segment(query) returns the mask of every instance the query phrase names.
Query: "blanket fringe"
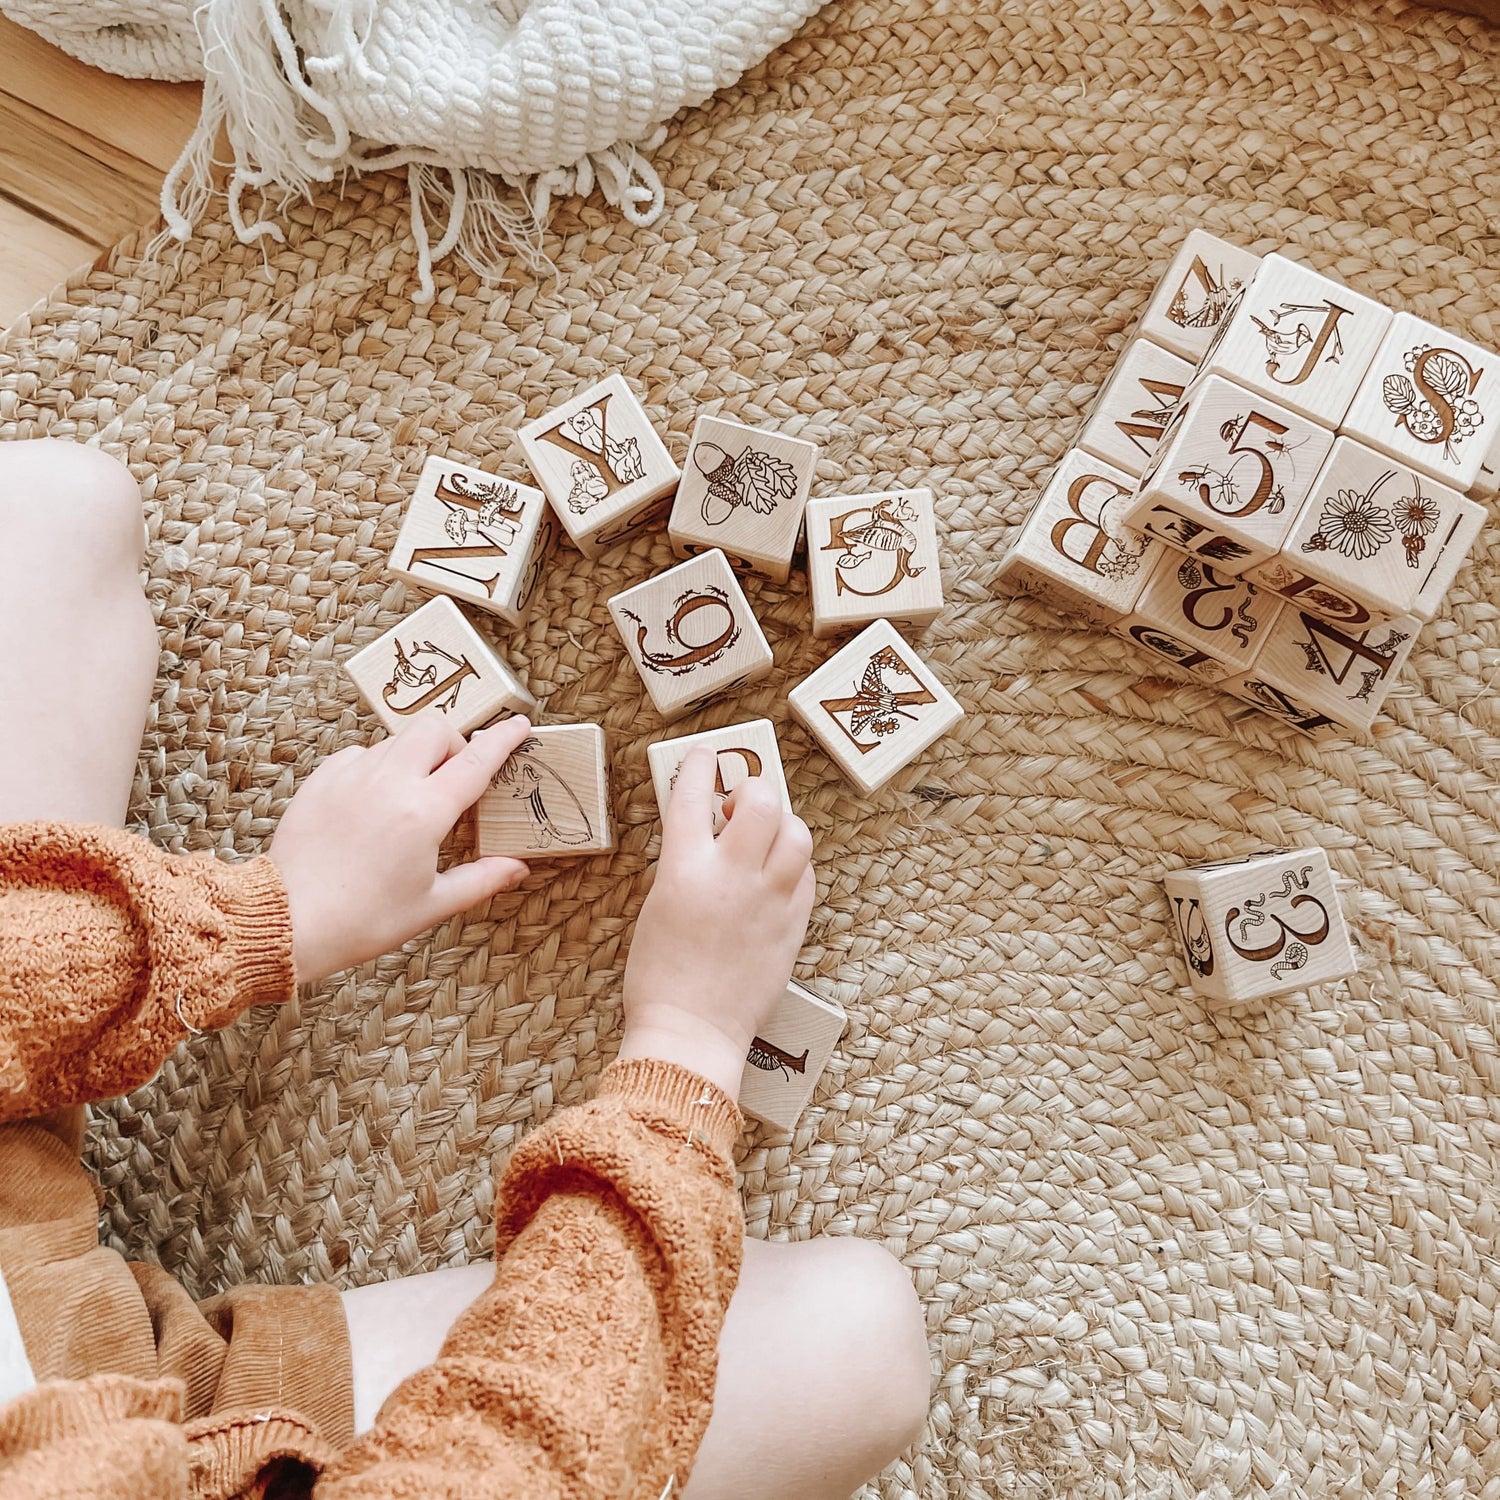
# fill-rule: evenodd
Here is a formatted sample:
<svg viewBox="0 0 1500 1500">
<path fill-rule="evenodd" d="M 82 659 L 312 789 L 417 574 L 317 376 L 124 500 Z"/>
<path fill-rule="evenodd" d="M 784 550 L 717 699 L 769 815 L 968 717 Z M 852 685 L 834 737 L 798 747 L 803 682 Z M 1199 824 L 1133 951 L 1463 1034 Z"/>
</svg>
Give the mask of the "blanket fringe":
<svg viewBox="0 0 1500 1500">
<path fill-rule="evenodd" d="M 435 295 L 433 265 L 454 250 L 484 280 L 499 280 L 516 259 L 538 277 L 554 273 L 542 245 L 555 200 L 598 190 L 634 226 L 650 225 L 664 209 L 661 179 L 639 152 L 656 148 L 667 135 L 663 124 L 641 142 L 621 142 L 562 167 L 518 179 L 355 138 L 341 108 L 315 84 L 318 76 L 358 66 L 376 0 L 308 0 L 308 31 L 324 37 L 323 51 L 308 54 L 278 0 L 207 0 L 194 12 L 206 71 L 199 123 L 162 185 L 161 208 L 166 227 L 147 252 L 157 255 L 169 241 L 186 242 L 209 207 L 215 166 L 227 166 L 228 219 L 241 242 L 286 237 L 271 215 L 294 201 L 310 201 L 316 187 L 345 172 L 407 168 L 411 223 L 418 259 L 418 303 L 430 303 Z M 218 164 L 213 152 L 221 130 L 229 142 L 231 161 Z M 447 224 L 435 242 L 429 225 L 442 220 Z"/>
</svg>

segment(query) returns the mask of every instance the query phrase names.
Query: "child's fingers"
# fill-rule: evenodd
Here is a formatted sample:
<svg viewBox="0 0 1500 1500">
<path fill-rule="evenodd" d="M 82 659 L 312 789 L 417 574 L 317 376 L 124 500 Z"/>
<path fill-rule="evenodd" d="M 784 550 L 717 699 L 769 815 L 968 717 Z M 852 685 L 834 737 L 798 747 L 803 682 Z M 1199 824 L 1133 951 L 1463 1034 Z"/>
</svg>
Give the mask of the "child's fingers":
<svg viewBox="0 0 1500 1500">
<path fill-rule="evenodd" d="M 432 891 L 434 910 L 427 925 L 431 925 L 459 912 L 478 906 L 497 894 L 515 888 L 530 874 L 528 865 L 519 860 L 500 856 L 491 856 L 458 865 L 436 875 Z"/>
<path fill-rule="evenodd" d="M 765 864 L 782 822 L 784 807 L 775 787 L 764 777 L 750 777 L 734 788 L 724 803 L 724 814 L 729 822 L 719 836 L 720 846 L 757 869 Z"/>
<path fill-rule="evenodd" d="M 384 752 L 387 764 L 395 769 L 415 775 L 426 776 L 462 748 L 464 739 L 443 712 L 429 708 L 419 713 L 403 731 L 379 747 Z"/>
<path fill-rule="evenodd" d="M 811 832 L 800 817 L 783 811 L 781 821 L 765 863 L 766 874 L 776 887 L 790 892 L 795 890 L 810 865 L 813 843 Z"/>
<path fill-rule="evenodd" d="M 712 844 L 716 801 L 717 754 L 707 746 L 697 746 L 688 752 L 681 763 L 663 821 L 663 853 L 680 845 L 685 849 Z"/>
<path fill-rule="evenodd" d="M 475 733 L 465 746 L 433 771 L 429 784 L 440 797 L 443 810 L 450 823 L 481 796 L 505 761 L 531 734 L 531 725 L 525 716 L 513 716 L 492 727 Z"/>
</svg>

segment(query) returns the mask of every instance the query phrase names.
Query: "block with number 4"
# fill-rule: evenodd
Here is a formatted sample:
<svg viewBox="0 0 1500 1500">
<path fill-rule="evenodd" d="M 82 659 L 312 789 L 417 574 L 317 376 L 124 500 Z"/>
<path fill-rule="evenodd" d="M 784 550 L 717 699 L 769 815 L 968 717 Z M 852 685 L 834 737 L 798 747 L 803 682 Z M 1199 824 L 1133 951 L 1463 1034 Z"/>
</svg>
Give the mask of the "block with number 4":
<svg viewBox="0 0 1500 1500">
<path fill-rule="evenodd" d="M 1205 997 L 1231 1003 L 1242 1003 L 1343 978 L 1356 971 L 1356 960 L 1324 849 L 1317 846 L 1290 851 L 1272 851 L 1242 859 L 1223 860 L 1174 872 L 1164 879 L 1170 919 L 1188 967 L 1191 986 Z"/>
<path fill-rule="evenodd" d="M 428 708 L 443 712 L 463 734 L 513 713 L 534 714 L 538 704 L 518 678 L 484 642 L 451 599 L 439 595 L 343 663 L 346 671 L 380 722 L 393 734 L 404 728 L 415 715 Z"/>
<path fill-rule="evenodd" d="M 679 557 L 719 548 L 737 569 L 761 573 L 783 583 L 788 579 L 819 452 L 817 444 L 705 414 L 697 419 L 668 523 L 669 538 Z"/>
<path fill-rule="evenodd" d="M 1195 365 L 1203 356 L 1221 323 L 1256 273 L 1261 257 L 1196 228 L 1188 233 L 1166 273 L 1158 284 L 1135 331 Z"/>
<path fill-rule="evenodd" d="M 518 858 L 560 858 L 613 850 L 615 837 L 609 802 L 608 775 L 603 729 L 593 724 L 535 726 L 531 734 L 508 758 L 476 805 L 478 855 L 506 855 Z"/>
<path fill-rule="evenodd" d="M 930 624 L 941 613 L 943 601 L 934 499 L 928 488 L 815 499 L 807 507 L 807 562 L 812 599 L 814 636 L 822 638 L 884 618 L 920 627 Z"/>
<path fill-rule="evenodd" d="M 789 693 L 790 708 L 851 782 L 867 794 L 877 789 L 963 719 L 963 709 L 889 621 L 874 622 Z"/>
<path fill-rule="evenodd" d="M 1315 614 L 1356 628 L 1409 614 L 1428 621 L 1434 616 L 1485 521 L 1483 508 L 1444 485 L 1353 440 L 1338 438 L 1283 548 L 1275 558 L 1249 571 L 1247 577 Z"/>
<path fill-rule="evenodd" d="M 848 1021 L 842 1008 L 792 981 L 785 995 L 753 1040 L 739 1088 L 739 1105 L 745 1113 L 781 1131 L 791 1131 L 810 1099 Z"/>
<path fill-rule="evenodd" d="M 1193 365 L 1146 339 L 1135 339 L 1124 351 L 1095 403 L 1076 441 L 1077 446 L 1134 477 L 1139 477 L 1147 465 L 1193 375 Z"/>
<path fill-rule="evenodd" d="M 1198 680 L 1215 682 L 1251 667 L 1282 605 L 1279 600 L 1239 578 L 1222 576 L 1196 558 L 1167 550 L 1159 560 L 1130 614 L 1111 627 L 1113 632 L 1134 642 Z"/>
<path fill-rule="evenodd" d="M 1054 469 L 1043 491 L 997 566 L 997 582 L 1008 591 L 1036 598 L 1051 607 L 1105 629 L 1132 610 L 1149 572 L 1164 549 L 1160 543 L 1126 527 L 1122 518 L 1135 482 L 1126 474 L 1078 449 L 1070 450 Z"/>
<path fill-rule="evenodd" d="M 1201 377 L 1190 386 L 1120 522 L 1210 562 L 1220 573 L 1236 575 L 1273 556 L 1282 546 L 1334 441 L 1332 431 L 1270 402 L 1219 376 Z"/>
<path fill-rule="evenodd" d="M 615 373 L 519 429 L 517 437 L 525 457 L 569 537 L 585 556 L 592 558 L 648 523 L 679 482 L 679 471 L 624 378 Z"/>
<path fill-rule="evenodd" d="M 719 810 L 725 797 L 744 781 L 754 776 L 764 777 L 775 788 L 786 810 L 793 811 L 774 726 L 770 719 L 759 719 L 693 735 L 681 736 L 650 744 L 647 753 L 659 812 L 664 816 L 683 760 L 694 747 L 704 746 L 716 751 L 717 765 L 714 790 L 717 799 L 715 830 L 721 829 L 725 820 Z"/>
<path fill-rule="evenodd" d="M 426 460 L 387 565 L 388 571 L 430 593 L 456 596 L 518 625 L 534 591 L 559 526 L 542 492 L 433 454 Z"/>
<path fill-rule="evenodd" d="M 723 553 L 716 549 L 693 558 L 609 599 L 609 608 L 627 650 L 657 711 L 670 722 L 718 695 L 770 672 L 772 652 Z"/>
</svg>

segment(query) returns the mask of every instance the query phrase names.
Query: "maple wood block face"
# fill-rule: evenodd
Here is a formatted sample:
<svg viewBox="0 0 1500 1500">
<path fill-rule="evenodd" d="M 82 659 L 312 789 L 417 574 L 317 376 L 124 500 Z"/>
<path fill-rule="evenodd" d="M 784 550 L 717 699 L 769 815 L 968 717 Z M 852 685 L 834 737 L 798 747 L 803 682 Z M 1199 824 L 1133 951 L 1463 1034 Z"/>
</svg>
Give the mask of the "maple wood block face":
<svg viewBox="0 0 1500 1500">
<path fill-rule="evenodd" d="M 1489 445 L 1486 457 L 1482 462 L 1478 474 L 1470 488 L 1470 494 L 1477 498 L 1491 498 L 1500 493 L 1500 423 L 1496 423 L 1497 430 Z"/>
<path fill-rule="evenodd" d="M 1221 686 L 1290 722 L 1296 717 L 1309 721 L 1323 715 L 1347 729 L 1363 733 L 1373 721 L 1411 651 L 1423 623 L 1410 615 L 1364 629 L 1332 623 L 1290 604 L 1278 614 L 1251 672 Z M 1325 727 L 1301 722 L 1304 733 Z M 1278 701 L 1291 707 L 1277 712 Z"/>
<path fill-rule="evenodd" d="M 1324 983 L 1353 974 L 1357 964 L 1324 849 L 1315 846 L 1291 851 L 1273 851 L 1239 860 L 1226 860 L 1170 873 L 1164 881 L 1170 914 L 1194 989 L 1208 998 L 1237 1004 Z"/>
<path fill-rule="evenodd" d="M 1273 556 L 1281 548 L 1335 440 L 1332 431 L 1218 376 L 1210 375 L 1193 381 L 1121 521 L 1210 562 L 1220 574 L 1237 575 Z"/>
<path fill-rule="evenodd" d="M 1308 499 L 1278 557 L 1250 571 L 1249 577 L 1313 613 L 1357 628 L 1411 613 L 1426 621 L 1435 613 L 1483 524 L 1485 510 L 1446 486 L 1349 438 L 1337 439 Z"/>
<path fill-rule="evenodd" d="M 848 1021 L 842 1008 L 791 981 L 782 1000 L 755 1037 L 740 1084 L 739 1105 L 745 1113 L 779 1130 L 791 1131 L 812 1096 L 817 1083 Z"/>
<path fill-rule="evenodd" d="M 694 735 L 682 736 L 650 744 L 647 751 L 659 813 L 664 818 L 683 758 L 696 746 L 706 746 L 717 752 L 716 792 L 720 809 L 724 798 L 752 775 L 765 777 L 776 789 L 786 811 L 793 812 L 774 726 L 770 719 L 758 719 Z M 723 814 L 716 809 L 715 832 L 724 826 Z"/>
<path fill-rule="evenodd" d="M 604 733 L 600 725 L 580 724 L 535 727 L 531 735 L 505 762 L 476 806 L 478 855 L 506 855 L 519 858 L 560 858 L 609 851 L 616 846 L 610 807 Z"/>
<path fill-rule="evenodd" d="M 1268 682 L 1254 670 L 1221 680 L 1214 685 L 1220 690 L 1251 707 L 1229 717 L 1237 719 L 1267 715 L 1294 728 L 1316 742 L 1350 738 L 1351 731 L 1325 713 L 1298 701 L 1284 690 Z"/>
<path fill-rule="evenodd" d="M 1261 257 L 1200 230 L 1190 231 L 1149 302 L 1135 331 L 1194 364 L 1206 351 L 1223 318 L 1258 270 Z"/>
<path fill-rule="evenodd" d="M 1194 373 L 1191 363 L 1140 337 L 1128 345 L 1106 383 L 1078 437 L 1077 446 L 1137 479 L 1146 467 Z"/>
<path fill-rule="evenodd" d="M 368 705 L 391 734 L 401 732 L 424 708 L 437 708 L 464 734 L 511 713 L 534 714 L 538 704 L 518 678 L 483 641 L 450 598 L 435 597 L 369 645 L 347 659 L 343 665 Z"/>
<path fill-rule="evenodd" d="M 526 459 L 570 539 L 590 559 L 649 522 L 659 503 L 676 489 L 680 473 L 624 378 L 615 373 L 519 429 L 517 437 Z"/>
<path fill-rule="evenodd" d="M 1114 632 L 1156 654 L 1201 681 L 1215 682 L 1250 668 L 1281 607 L 1280 601 L 1240 578 L 1219 576 L 1211 567 L 1190 556 L 1168 551 L 1158 560 L 1131 614 L 1111 627 Z"/>
<path fill-rule="evenodd" d="M 1063 457 L 997 567 L 997 582 L 1009 591 L 1037 598 L 1050 606 L 1104 629 L 1131 611 L 1153 565 L 1164 549 L 1160 543 L 1129 529 L 1122 518 L 1136 483 L 1128 475 L 1076 448 Z"/>
<path fill-rule="evenodd" d="M 963 719 L 963 709 L 894 627 L 883 620 L 874 622 L 789 693 L 790 708 L 852 783 L 865 792 L 873 792 Z"/>
<path fill-rule="evenodd" d="M 782 583 L 788 579 L 819 452 L 817 444 L 705 414 L 696 422 L 667 528 L 674 550 L 683 557 L 718 547 L 737 568 L 764 574 Z"/>
<path fill-rule="evenodd" d="M 1234 311 L 1225 320 L 1199 366 L 1198 375 L 1217 374 L 1328 428 L 1340 426 L 1392 320 L 1392 313 L 1379 303 L 1280 255 L 1267 255 Z"/>
<path fill-rule="evenodd" d="M 825 637 L 884 618 L 920 627 L 930 624 L 941 612 L 943 601 L 934 499 L 930 488 L 829 497 L 811 501 L 807 508 L 807 557 L 815 637 Z"/>
<path fill-rule="evenodd" d="M 772 653 L 722 552 L 713 550 L 684 562 L 609 600 L 610 612 L 655 708 L 668 721 L 675 720 L 713 697 L 768 673 L 772 665 Z"/>
<path fill-rule="evenodd" d="M 1459 490 L 1467 490 L 1479 476 L 1490 447 L 1500 429 L 1500 355 L 1452 335 L 1434 325 L 1401 312 L 1395 316 L 1346 417 L 1343 432 Z"/>
<path fill-rule="evenodd" d="M 542 566 L 559 528 L 542 492 L 433 454 L 425 462 L 386 570 L 430 593 L 442 593 L 461 598 L 514 624 L 519 624 L 541 575 Z"/>
</svg>

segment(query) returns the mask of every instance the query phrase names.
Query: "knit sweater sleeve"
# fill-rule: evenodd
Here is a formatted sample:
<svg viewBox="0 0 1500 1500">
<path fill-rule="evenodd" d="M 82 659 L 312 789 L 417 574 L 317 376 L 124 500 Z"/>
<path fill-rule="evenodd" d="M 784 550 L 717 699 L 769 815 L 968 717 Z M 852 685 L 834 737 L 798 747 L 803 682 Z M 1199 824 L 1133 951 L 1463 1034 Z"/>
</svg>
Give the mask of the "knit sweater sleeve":
<svg viewBox="0 0 1500 1500">
<path fill-rule="evenodd" d="M 453 1327 L 437 1362 L 405 1381 L 388 1400 L 374 1429 L 343 1454 L 317 1485 L 316 1500 L 472 1500 L 504 1494 L 539 1500 L 655 1500 L 685 1484 L 711 1411 L 719 1332 L 739 1272 L 743 1230 L 730 1153 L 741 1120 L 734 1104 L 712 1084 L 671 1064 L 639 1060 L 610 1065 L 593 1102 L 557 1114 L 516 1148 L 500 1181 L 494 1282 Z"/>
<path fill-rule="evenodd" d="M 0 1122 L 27 1117 L 52 1108 L 121 1094 L 147 1081 L 188 1032 L 225 1026 L 250 1005 L 285 1000 L 294 990 L 290 915 L 279 872 L 266 856 L 234 865 L 210 856 L 174 856 L 125 831 L 90 825 L 29 823 L 0 826 Z"/>
</svg>

